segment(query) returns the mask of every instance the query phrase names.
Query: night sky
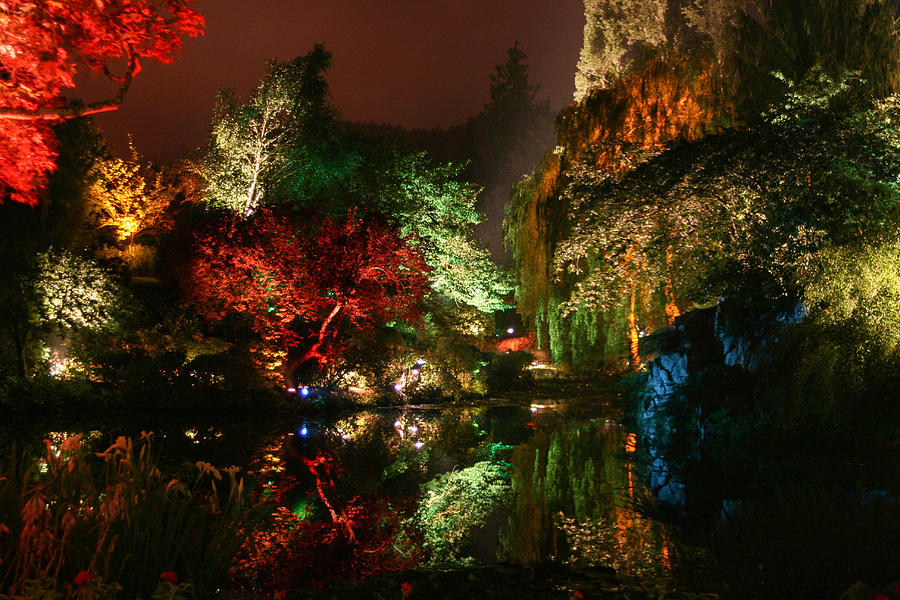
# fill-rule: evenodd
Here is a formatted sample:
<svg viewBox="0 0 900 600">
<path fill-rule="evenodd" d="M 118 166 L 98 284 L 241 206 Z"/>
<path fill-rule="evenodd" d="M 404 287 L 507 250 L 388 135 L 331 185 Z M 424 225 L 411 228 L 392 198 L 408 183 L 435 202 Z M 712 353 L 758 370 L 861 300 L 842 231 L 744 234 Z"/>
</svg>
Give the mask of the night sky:
<svg viewBox="0 0 900 600">
<path fill-rule="evenodd" d="M 517 38 L 529 59 L 531 81 L 541 85 L 539 99 L 549 98 L 554 112 L 572 100 L 575 65 L 581 45 L 584 16 L 581 0 L 198 0 L 194 7 L 206 17 L 207 35 L 186 41 L 183 58 L 167 65 L 147 61 L 118 112 L 95 117 L 117 149 L 123 152 L 128 131 L 133 133 L 138 150 L 153 161 L 175 158 L 203 143 L 216 91 L 233 86 L 243 96 L 260 80 L 267 58 L 286 60 L 307 53 L 315 43 L 322 43 L 334 54 L 334 65 L 327 75 L 334 101 L 344 120 L 387 123 L 413 128 L 445 127 L 457 124 L 478 113 L 489 98 L 489 77 Z"/>
</svg>

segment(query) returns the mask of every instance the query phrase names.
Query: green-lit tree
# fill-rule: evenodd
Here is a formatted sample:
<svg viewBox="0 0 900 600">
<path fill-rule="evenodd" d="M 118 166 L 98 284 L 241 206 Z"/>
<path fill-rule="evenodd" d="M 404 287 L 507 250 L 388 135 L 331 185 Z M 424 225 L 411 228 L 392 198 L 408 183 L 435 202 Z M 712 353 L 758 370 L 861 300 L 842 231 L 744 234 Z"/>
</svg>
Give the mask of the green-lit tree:
<svg viewBox="0 0 900 600">
<path fill-rule="evenodd" d="M 204 196 L 209 205 L 246 217 L 270 200 L 269 193 L 297 177 L 304 164 L 295 155 L 311 141 L 304 138 L 316 124 L 334 119 L 328 100 L 324 72 L 331 64 L 331 54 L 318 44 L 309 54 L 285 63 L 271 61 L 262 80 L 248 99 L 242 101 L 231 91 L 220 92 L 214 112 L 207 155 L 201 167 L 207 186 Z"/>
<path fill-rule="evenodd" d="M 400 235 L 407 238 L 422 254 L 431 270 L 430 277 L 432 291 L 445 296 L 455 303 L 470 305 L 486 313 L 506 307 L 502 296 L 512 290 L 503 274 L 492 261 L 489 252 L 473 241 L 473 228 L 484 219 L 475 208 L 479 187 L 461 180 L 462 166 L 451 163 L 438 163 L 423 153 L 390 152 L 383 160 L 383 166 L 376 169 L 370 185 L 374 196 L 369 200 L 398 223 Z"/>
<path fill-rule="evenodd" d="M 32 259 L 25 259 L 20 255 L 4 260 L 4 268 L 0 275 L 3 281 L 0 303 L 2 309 L 2 325 L 8 334 L 16 355 L 17 373 L 23 377 L 28 371 L 27 358 L 29 346 L 37 335 L 53 335 L 65 337 L 89 331 L 96 331 L 110 326 L 121 303 L 120 290 L 108 272 L 94 262 L 80 257 L 67 250 L 51 248 L 36 254 Z"/>
</svg>

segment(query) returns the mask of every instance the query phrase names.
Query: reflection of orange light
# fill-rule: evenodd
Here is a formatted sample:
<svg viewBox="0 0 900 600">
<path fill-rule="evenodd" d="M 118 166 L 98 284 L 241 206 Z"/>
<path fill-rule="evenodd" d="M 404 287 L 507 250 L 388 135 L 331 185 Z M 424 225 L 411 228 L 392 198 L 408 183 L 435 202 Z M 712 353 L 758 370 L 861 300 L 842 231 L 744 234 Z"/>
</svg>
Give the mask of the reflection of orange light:
<svg viewBox="0 0 900 600">
<path fill-rule="evenodd" d="M 671 561 L 668 543 L 664 534 L 662 540 L 662 556 L 661 558 L 663 567 L 667 570 L 671 571 Z"/>
<path fill-rule="evenodd" d="M 680 316 L 680 310 L 678 309 L 672 289 L 672 282 L 671 275 L 668 274 L 664 290 L 664 293 L 666 301 L 665 308 L 665 313 L 667 317 L 668 325 L 673 325 L 676 318 Z M 671 245 L 669 245 L 666 250 L 666 261 L 667 269 L 671 266 L 672 260 Z"/>
<path fill-rule="evenodd" d="M 628 433 L 625 443 L 625 452 L 631 453 L 636 451 L 636 433 Z"/>
</svg>

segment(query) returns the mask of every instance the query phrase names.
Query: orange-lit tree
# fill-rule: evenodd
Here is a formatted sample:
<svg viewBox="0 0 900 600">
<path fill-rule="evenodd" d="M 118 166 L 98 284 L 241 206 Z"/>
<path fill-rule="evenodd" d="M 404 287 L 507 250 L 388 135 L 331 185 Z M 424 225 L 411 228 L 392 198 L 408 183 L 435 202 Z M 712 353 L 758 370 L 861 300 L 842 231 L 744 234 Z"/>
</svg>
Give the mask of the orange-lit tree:
<svg viewBox="0 0 900 600">
<path fill-rule="evenodd" d="M 288 354 L 284 372 L 289 384 L 295 368 L 311 360 L 323 366 L 338 355 L 343 327 L 369 328 L 392 321 L 417 318 L 427 286 L 428 269 L 420 254 L 399 237 L 396 231 L 377 216 L 358 217 L 352 212 L 341 220 L 290 217 L 262 210 L 250 220 L 236 218 L 224 227 L 199 235 L 187 276 L 188 294 L 202 312 L 214 322 L 234 313 L 248 317 L 254 329 L 267 343 Z"/>
<path fill-rule="evenodd" d="M 201 35 L 204 24 L 202 16 L 188 6 L 193 0 L 118 0 L 114 2 L 99 0 L 8 0 L 0 4 L 0 117 L 0 186 L 14 201 L 35 204 L 47 172 L 53 169 L 56 155 L 55 138 L 49 124 L 65 119 L 114 110 L 120 105 L 133 79 L 141 70 L 140 60 L 147 57 L 169 63 L 182 48 L 182 35 Z M 93 102 L 63 97 L 63 91 L 75 87 L 75 74 L 86 69 L 102 74 L 118 86 L 109 99 Z"/>
<path fill-rule="evenodd" d="M 95 178 L 92 182 L 88 193 L 97 217 L 98 227 L 110 227 L 114 229 L 117 239 L 122 242 L 127 242 L 128 250 L 132 248 L 136 236 L 158 226 L 164 219 L 166 210 L 171 202 L 171 195 L 161 183 L 158 175 L 149 183 L 141 163 L 141 159 L 133 145 L 130 145 L 131 155 L 129 159 L 110 158 L 98 162 L 94 167 Z"/>
</svg>

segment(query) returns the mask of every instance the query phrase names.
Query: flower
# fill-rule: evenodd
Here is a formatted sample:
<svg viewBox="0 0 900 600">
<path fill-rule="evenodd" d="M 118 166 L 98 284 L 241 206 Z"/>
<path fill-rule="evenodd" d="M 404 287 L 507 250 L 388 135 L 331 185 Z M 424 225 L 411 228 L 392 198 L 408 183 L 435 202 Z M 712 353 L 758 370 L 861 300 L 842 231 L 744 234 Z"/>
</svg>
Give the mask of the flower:
<svg viewBox="0 0 900 600">
<path fill-rule="evenodd" d="M 277 600 L 286 600 L 287 596 L 287 594 L 286 590 L 280 590 L 274 594 L 274 599 Z"/>
<path fill-rule="evenodd" d="M 574 590 L 571 596 L 571 600 L 584 600 L 585 597 L 583 593 L 579 590 Z"/>
<path fill-rule="evenodd" d="M 402 598 L 408 598 L 412 593 L 412 585 L 407 582 L 403 582 L 400 587 L 401 591 Z"/>
<path fill-rule="evenodd" d="M 166 571 L 160 574 L 160 579 L 166 582 L 173 586 L 177 585 L 178 581 L 177 574 L 173 571 Z"/>
<path fill-rule="evenodd" d="M 96 577 L 91 573 L 87 571 L 80 571 L 74 579 L 74 584 L 77 586 L 84 586 L 89 584 L 90 580 Z"/>
</svg>

